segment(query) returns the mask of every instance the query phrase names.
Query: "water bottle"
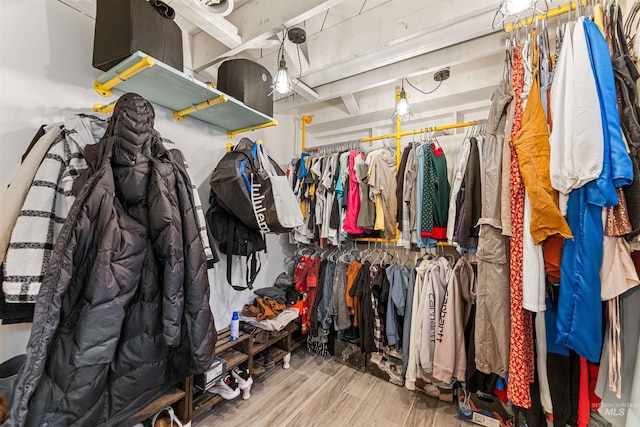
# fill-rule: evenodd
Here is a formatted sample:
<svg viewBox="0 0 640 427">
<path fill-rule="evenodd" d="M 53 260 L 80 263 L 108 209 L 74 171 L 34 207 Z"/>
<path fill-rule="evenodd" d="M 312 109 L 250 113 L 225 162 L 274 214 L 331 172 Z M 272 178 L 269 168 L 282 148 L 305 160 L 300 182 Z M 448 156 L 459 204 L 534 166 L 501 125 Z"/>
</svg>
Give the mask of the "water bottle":
<svg viewBox="0 0 640 427">
<path fill-rule="evenodd" d="M 237 311 L 234 311 L 232 317 L 230 328 L 230 340 L 235 341 L 239 339 L 239 315 Z"/>
</svg>

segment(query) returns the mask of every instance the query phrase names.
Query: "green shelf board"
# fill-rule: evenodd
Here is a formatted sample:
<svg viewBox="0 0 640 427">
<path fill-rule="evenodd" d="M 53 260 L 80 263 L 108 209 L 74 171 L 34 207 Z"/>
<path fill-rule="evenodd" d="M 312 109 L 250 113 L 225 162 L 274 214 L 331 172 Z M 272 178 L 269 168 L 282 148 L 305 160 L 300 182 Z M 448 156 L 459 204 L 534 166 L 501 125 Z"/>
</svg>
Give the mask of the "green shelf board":
<svg viewBox="0 0 640 427">
<path fill-rule="evenodd" d="M 124 93 L 129 92 L 137 93 L 151 102 L 165 107 L 174 111 L 179 111 L 189 107 L 222 96 L 223 92 L 213 88 L 169 66 L 154 58 L 154 66 L 144 69 L 126 80 L 119 83 L 113 88 Z M 271 122 L 272 118 L 247 106 L 242 102 L 228 95 L 228 101 L 194 112 L 188 115 L 225 130 L 232 131 L 260 125 Z M 100 83 L 104 83 L 115 77 L 135 64 L 148 55 L 138 51 L 96 79 Z"/>
</svg>

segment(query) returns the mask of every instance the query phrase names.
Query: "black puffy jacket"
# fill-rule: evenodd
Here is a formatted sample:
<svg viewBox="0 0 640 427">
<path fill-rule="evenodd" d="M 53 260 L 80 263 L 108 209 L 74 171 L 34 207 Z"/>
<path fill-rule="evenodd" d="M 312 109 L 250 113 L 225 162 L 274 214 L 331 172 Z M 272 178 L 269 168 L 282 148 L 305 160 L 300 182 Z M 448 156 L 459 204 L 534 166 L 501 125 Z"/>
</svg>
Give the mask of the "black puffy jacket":
<svg viewBox="0 0 640 427">
<path fill-rule="evenodd" d="M 27 360 L 17 384 L 8 424 L 15 426 L 96 426 L 127 425 L 130 416 L 189 374 L 203 371 L 211 365 L 214 354 L 216 332 L 210 307 L 206 260 L 196 222 L 191 186 L 180 151 L 166 150 L 153 126 L 155 112 L 149 102 L 135 94 L 125 94 L 118 101 L 105 135 L 97 145 L 87 147 L 85 154 L 89 167 L 74 184 L 75 202 L 56 242 L 50 265 L 45 275 L 35 309 L 34 321 L 27 349 Z"/>
</svg>

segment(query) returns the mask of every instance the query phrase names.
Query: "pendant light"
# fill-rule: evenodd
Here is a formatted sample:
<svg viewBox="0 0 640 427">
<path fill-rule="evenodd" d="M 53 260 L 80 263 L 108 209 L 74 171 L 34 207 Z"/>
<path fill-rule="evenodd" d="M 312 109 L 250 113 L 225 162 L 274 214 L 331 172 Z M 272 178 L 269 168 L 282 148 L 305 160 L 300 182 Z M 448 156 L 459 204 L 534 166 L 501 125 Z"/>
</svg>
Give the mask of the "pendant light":
<svg viewBox="0 0 640 427">
<path fill-rule="evenodd" d="M 292 43 L 296 44 L 299 52 L 299 44 L 303 43 L 306 39 L 306 32 L 300 28 L 292 28 L 284 32 L 278 53 L 279 62 L 278 63 L 278 68 L 273 79 L 268 96 L 270 96 L 274 93 L 278 93 L 284 97 L 294 94 L 294 86 L 288 72 L 286 61 L 284 55 L 285 52 L 284 47 L 285 40 L 288 38 Z"/>
<path fill-rule="evenodd" d="M 287 70 L 286 61 L 284 57 L 284 53 L 282 53 L 279 63 L 279 67 L 273 79 L 271 87 L 270 86 L 271 92 L 268 94 L 271 95 L 275 92 L 285 96 L 291 94 L 293 91 L 293 85 L 290 77 Z"/>
<path fill-rule="evenodd" d="M 405 121 L 409 119 L 413 116 L 410 105 L 407 98 L 407 95 L 404 89 L 404 80 L 403 78 L 401 90 L 398 95 L 394 114 L 394 118 L 400 118 L 401 121 Z"/>
</svg>

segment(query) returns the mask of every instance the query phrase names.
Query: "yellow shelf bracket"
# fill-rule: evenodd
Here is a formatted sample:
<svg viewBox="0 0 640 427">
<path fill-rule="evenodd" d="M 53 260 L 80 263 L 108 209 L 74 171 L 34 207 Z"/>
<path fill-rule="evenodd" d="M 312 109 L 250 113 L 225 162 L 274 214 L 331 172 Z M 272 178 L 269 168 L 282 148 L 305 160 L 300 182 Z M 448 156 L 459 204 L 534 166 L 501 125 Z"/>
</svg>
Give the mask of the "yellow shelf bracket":
<svg viewBox="0 0 640 427">
<path fill-rule="evenodd" d="M 196 105 L 191 106 L 179 111 L 175 111 L 171 114 L 176 121 L 183 121 L 185 116 L 192 113 L 218 104 L 223 103 L 228 101 L 228 96 L 224 94 L 210 100 L 205 101 Z"/>
<path fill-rule="evenodd" d="M 143 70 L 150 67 L 154 66 L 154 58 L 147 56 L 126 70 L 104 83 L 101 83 L 96 80 L 94 83 L 94 90 L 100 95 L 104 97 L 109 97 L 113 95 L 112 89 L 121 82 L 126 80 Z"/>
<path fill-rule="evenodd" d="M 245 128 L 231 131 L 228 131 L 227 134 L 228 138 L 233 139 L 238 134 L 246 132 L 253 131 L 278 125 L 278 121 L 276 120 L 272 120 L 274 121 L 268 122 L 263 124 Z"/>
<path fill-rule="evenodd" d="M 115 101 L 108 104 L 102 104 L 98 103 L 93 105 L 93 111 L 96 112 L 108 114 L 113 112 L 115 105 Z"/>
</svg>

